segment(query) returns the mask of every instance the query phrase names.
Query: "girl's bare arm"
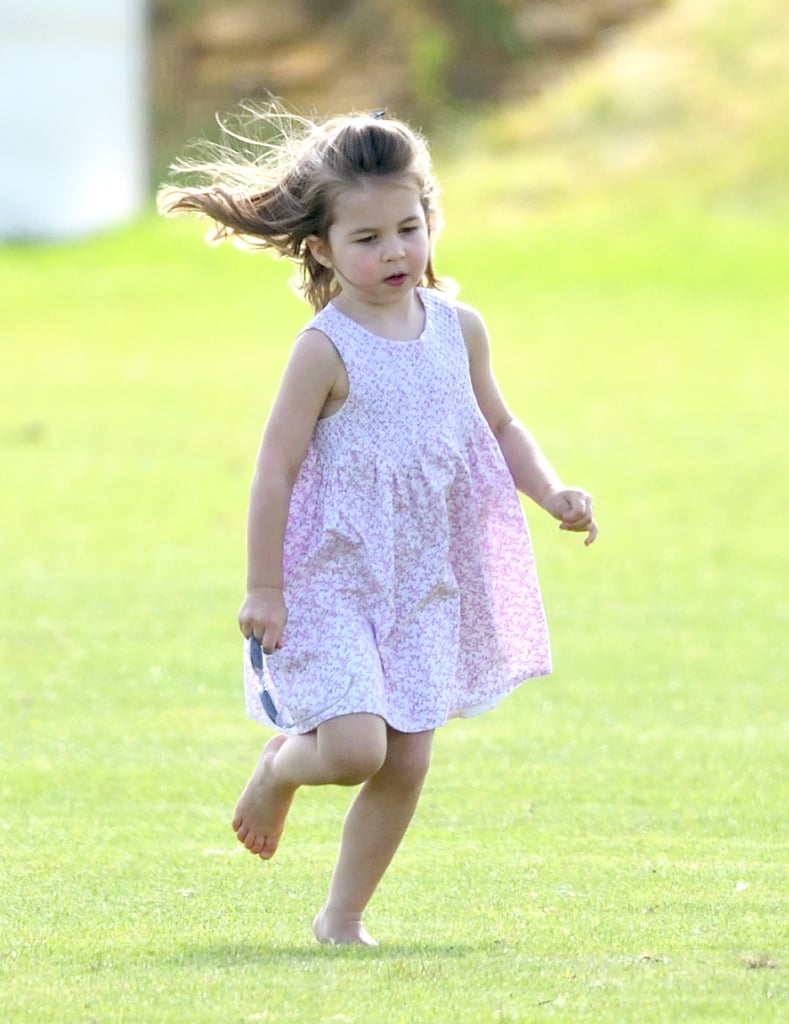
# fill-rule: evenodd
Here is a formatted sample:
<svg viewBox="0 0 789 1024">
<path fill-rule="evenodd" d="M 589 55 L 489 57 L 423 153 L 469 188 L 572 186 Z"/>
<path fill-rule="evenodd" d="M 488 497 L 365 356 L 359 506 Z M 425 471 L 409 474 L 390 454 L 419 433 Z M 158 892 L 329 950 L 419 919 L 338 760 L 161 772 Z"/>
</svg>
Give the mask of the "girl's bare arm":
<svg viewBox="0 0 789 1024">
<path fill-rule="evenodd" d="M 489 340 L 485 325 L 478 311 L 459 303 L 457 307 L 468 353 L 471 381 L 478 404 L 498 443 L 517 489 L 533 500 L 561 522 L 561 529 L 587 533 L 586 544 L 592 543 L 597 535 L 597 527 L 594 521 L 591 498 L 582 490 L 565 486 L 531 434 L 512 414 L 506 406 L 492 371 Z"/>
<path fill-rule="evenodd" d="M 287 365 L 264 431 L 250 492 L 247 534 L 247 594 L 239 612 L 239 626 L 246 637 L 255 636 L 268 654 L 281 645 L 287 616 L 283 595 L 283 544 L 293 485 L 308 448 L 317 419 L 343 383 L 344 367 L 335 349 L 321 332 L 309 329 L 297 339 Z"/>
</svg>

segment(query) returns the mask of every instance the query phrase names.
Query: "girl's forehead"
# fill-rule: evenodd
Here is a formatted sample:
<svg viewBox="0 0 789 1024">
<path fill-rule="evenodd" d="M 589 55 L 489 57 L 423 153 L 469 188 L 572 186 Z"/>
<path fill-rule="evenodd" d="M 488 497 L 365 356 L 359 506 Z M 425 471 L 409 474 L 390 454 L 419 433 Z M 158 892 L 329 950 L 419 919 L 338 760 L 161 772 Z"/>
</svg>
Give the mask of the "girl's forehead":
<svg viewBox="0 0 789 1024">
<path fill-rule="evenodd" d="M 403 180 L 370 178 L 340 190 L 333 203 L 333 222 L 356 221 L 359 217 L 376 220 L 392 216 L 399 220 L 422 213 L 421 194 L 415 184 Z"/>
</svg>

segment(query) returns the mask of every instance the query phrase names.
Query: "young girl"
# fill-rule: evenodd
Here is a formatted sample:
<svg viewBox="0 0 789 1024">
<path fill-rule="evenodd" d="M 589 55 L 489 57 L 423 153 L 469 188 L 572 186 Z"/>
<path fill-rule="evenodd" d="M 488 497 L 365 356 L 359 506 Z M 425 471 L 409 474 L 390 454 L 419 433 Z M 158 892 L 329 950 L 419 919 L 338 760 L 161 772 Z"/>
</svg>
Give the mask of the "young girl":
<svg viewBox="0 0 789 1024">
<path fill-rule="evenodd" d="M 589 495 L 562 483 L 529 433 L 508 411 L 493 376 L 486 328 L 478 312 L 447 297 L 433 269 L 430 246 L 438 227 L 437 191 L 424 139 L 404 124 L 378 114 L 343 117 L 315 125 L 271 109 L 258 115 L 266 127 L 280 132 L 245 161 L 226 152 L 219 161 L 176 165 L 208 176 L 203 187 L 165 188 L 160 194 L 161 211 L 203 213 L 217 222 L 214 236 L 274 250 L 300 265 L 303 291 L 316 313 L 295 341 L 260 447 L 249 506 L 247 592 L 238 616 L 246 642 L 246 699 L 250 716 L 280 731 L 266 745 L 237 806 L 232 826 L 246 849 L 266 860 L 277 850 L 294 793 L 301 785 L 361 785 L 345 820 L 339 856 L 325 903 L 312 924 L 320 942 L 375 944 L 361 918 L 410 823 L 428 768 L 434 730 L 453 716 L 470 716 L 491 708 L 524 680 L 550 672 L 549 644 L 530 544 L 516 488 L 560 521 L 560 529 L 597 536 Z"/>
</svg>

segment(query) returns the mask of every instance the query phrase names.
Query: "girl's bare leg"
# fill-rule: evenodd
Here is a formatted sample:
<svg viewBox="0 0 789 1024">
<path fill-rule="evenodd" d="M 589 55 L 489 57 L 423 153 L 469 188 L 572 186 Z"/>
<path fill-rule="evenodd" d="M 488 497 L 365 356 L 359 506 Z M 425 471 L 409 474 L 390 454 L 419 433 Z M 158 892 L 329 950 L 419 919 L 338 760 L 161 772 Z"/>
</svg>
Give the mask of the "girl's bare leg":
<svg viewBox="0 0 789 1024">
<path fill-rule="evenodd" d="M 362 923 L 363 913 L 399 846 L 415 810 L 429 766 L 433 731 L 405 735 L 387 727 L 388 744 L 386 759 L 380 770 L 365 783 L 352 804 L 344 824 L 340 853 L 326 902 L 313 923 L 313 931 L 319 941 L 339 944 L 348 943 L 376 945 Z"/>
<path fill-rule="evenodd" d="M 267 860 L 276 852 L 295 791 L 301 785 L 358 785 L 377 773 L 384 763 L 387 746 L 387 726 L 381 718 L 367 714 L 355 714 L 334 719 L 322 724 L 315 732 L 295 737 L 275 736 L 266 744 L 256 767 L 239 799 L 232 824 L 239 840 L 251 852 Z"/>
</svg>

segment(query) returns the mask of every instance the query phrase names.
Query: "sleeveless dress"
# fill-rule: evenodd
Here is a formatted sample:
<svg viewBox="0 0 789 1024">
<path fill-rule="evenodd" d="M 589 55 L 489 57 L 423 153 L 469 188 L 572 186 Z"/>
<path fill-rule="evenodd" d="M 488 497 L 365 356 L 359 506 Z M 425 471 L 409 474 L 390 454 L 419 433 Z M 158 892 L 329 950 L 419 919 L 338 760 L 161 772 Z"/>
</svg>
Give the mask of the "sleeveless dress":
<svg viewBox="0 0 789 1024">
<path fill-rule="evenodd" d="M 548 636 L 528 532 L 513 481 L 496 441 L 477 404 L 470 379 L 466 347 L 455 307 L 435 291 L 418 289 L 425 312 L 424 333 L 414 341 L 389 340 L 373 334 L 329 304 L 307 325 L 327 335 L 343 360 L 351 386 L 346 400 L 338 412 L 317 422 L 309 448 L 294 485 L 284 545 L 284 587 L 289 616 L 281 649 L 268 656 L 257 653 L 257 672 L 246 643 L 245 686 L 248 715 L 288 734 L 305 733 L 327 719 L 361 711 L 381 716 L 396 730 L 409 733 L 436 728 L 452 717 L 466 717 L 491 708 L 525 679 L 551 672 Z"/>
</svg>

